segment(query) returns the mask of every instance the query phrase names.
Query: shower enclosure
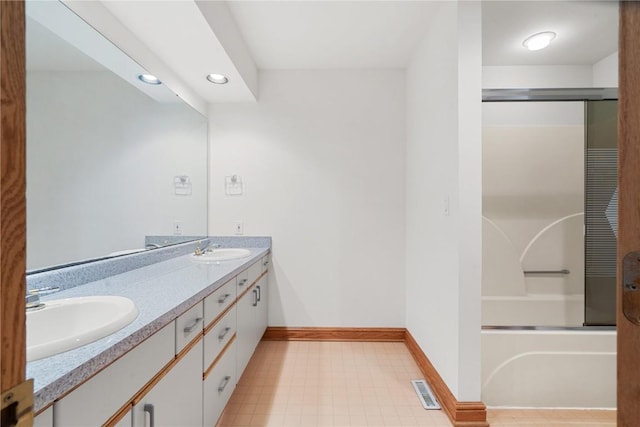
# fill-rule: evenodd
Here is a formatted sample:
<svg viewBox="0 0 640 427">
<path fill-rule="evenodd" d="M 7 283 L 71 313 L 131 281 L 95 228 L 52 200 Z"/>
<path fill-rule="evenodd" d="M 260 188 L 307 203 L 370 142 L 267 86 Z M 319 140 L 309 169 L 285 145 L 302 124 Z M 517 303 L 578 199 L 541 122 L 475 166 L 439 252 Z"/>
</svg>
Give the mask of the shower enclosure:
<svg viewBox="0 0 640 427">
<path fill-rule="evenodd" d="M 483 149 L 483 326 L 546 326 L 569 327 L 615 325 L 615 290 L 617 211 L 617 100 L 580 100 L 576 101 L 500 102 L 484 104 Z"/>
<path fill-rule="evenodd" d="M 482 398 L 488 406 L 615 408 L 615 304 L 617 209 L 617 95 L 614 90 L 592 89 L 487 90 L 483 95 L 483 175 Z"/>
</svg>

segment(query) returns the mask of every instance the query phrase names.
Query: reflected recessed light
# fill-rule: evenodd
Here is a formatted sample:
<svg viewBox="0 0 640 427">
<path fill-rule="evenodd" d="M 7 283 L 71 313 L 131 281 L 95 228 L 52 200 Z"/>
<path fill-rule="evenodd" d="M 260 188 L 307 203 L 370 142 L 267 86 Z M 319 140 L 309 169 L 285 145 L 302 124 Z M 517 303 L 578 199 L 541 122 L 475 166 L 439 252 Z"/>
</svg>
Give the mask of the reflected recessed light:
<svg viewBox="0 0 640 427">
<path fill-rule="evenodd" d="M 206 78 L 212 83 L 217 84 L 225 84 L 229 81 L 227 77 L 223 75 L 219 74 L 208 74 Z"/>
<path fill-rule="evenodd" d="M 150 74 L 141 74 L 137 76 L 139 80 L 145 83 L 154 85 L 158 85 L 162 84 L 160 80 L 155 76 Z"/>
<path fill-rule="evenodd" d="M 546 31 L 529 36 L 529 37 L 523 41 L 523 46 L 532 51 L 536 51 L 547 47 L 550 43 L 556 36 L 556 32 Z"/>
</svg>

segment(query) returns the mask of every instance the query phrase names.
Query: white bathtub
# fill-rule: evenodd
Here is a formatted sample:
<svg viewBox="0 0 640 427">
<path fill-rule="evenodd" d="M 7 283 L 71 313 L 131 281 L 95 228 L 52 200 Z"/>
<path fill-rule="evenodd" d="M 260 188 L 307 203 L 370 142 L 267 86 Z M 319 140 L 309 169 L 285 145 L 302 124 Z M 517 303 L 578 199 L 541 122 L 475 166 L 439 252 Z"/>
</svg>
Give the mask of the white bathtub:
<svg viewBox="0 0 640 427">
<path fill-rule="evenodd" d="M 488 407 L 574 408 L 616 408 L 616 331 L 585 330 L 483 330 L 481 339 L 482 347 L 482 400 Z"/>
<path fill-rule="evenodd" d="M 584 295 L 553 295 L 508 296 L 482 296 L 482 325 L 500 326 L 582 326 L 584 317 Z"/>
</svg>

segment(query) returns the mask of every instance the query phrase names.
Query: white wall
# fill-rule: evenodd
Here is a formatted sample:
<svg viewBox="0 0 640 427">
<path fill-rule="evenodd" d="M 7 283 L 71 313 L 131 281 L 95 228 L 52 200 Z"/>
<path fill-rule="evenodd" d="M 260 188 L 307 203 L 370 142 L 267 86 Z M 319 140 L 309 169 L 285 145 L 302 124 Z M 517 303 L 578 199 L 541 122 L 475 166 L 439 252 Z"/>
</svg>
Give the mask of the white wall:
<svg viewBox="0 0 640 427">
<path fill-rule="evenodd" d="M 618 52 L 615 52 L 593 65 L 593 83 L 594 87 L 618 87 Z"/>
<path fill-rule="evenodd" d="M 405 197 L 404 155 L 405 147 L 405 99 L 404 72 L 400 70 L 262 71 L 259 78 L 259 103 L 212 105 L 210 114 L 211 177 L 209 231 L 211 235 L 233 235 L 233 221 L 243 220 L 245 235 L 268 235 L 273 237 L 273 260 L 274 272 L 270 286 L 269 324 L 275 326 L 402 327 L 405 323 L 404 233 Z M 246 186 L 244 196 L 224 196 L 224 176 L 239 175 Z"/>
<path fill-rule="evenodd" d="M 27 260 L 29 269 L 103 256 L 115 251 L 144 247 L 144 235 L 171 235 L 174 219 L 183 221 L 183 235 L 204 235 L 206 231 L 206 152 L 206 120 L 192 109 L 180 103 L 159 104 L 109 72 L 58 72 L 34 71 L 27 74 Z M 188 174 L 192 181 L 192 196 L 176 196 L 173 192 L 174 175 Z"/>
<path fill-rule="evenodd" d="M 574 66 L 482 66 L 482 88 L 545 88 L 549 87 L 562 88 L 593 87 L 593 71 L 591 66 L 587 65 L 578 65 Z"/>
<path fill-rule="evenodd" d="M 443 3 L 429 27 L 429 31 L 413 56 L 407 72 L 407 213 L 406 217 L 407 253 L 407 327 L 459 401 L 472 401 L 480 399 L 481 190 L 481 31 L 479 3 L 460 3 Z M 449 216 L 444 213 L 445 199 L 449 199 Z"/>
</svg>

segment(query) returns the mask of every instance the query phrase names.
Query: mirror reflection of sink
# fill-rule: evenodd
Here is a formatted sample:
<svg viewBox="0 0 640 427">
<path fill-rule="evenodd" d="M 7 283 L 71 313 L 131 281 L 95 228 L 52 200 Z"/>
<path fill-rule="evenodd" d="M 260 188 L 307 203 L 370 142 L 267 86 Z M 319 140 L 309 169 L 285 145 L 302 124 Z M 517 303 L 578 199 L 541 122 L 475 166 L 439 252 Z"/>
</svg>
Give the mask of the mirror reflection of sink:
<svg viewBox="0 0 640 427">
<path fill-rule="evenodd" d="M 215 249 L 211 251 L 207 251 L 200 255 L 193 254 L 192 257 L 193 260 L 199 262 L 211 262 L 232 260 L 244 258 L 250 256 L 251 252 L 247 249 L 233 248 L 226 248 L 222 249 Z"/>
<path fill-rule="evenodd" d="M 27 361 L 32 361 L 47 357 L 83 346 L 118 331 L 133 321 L 139 314 L 134 302 L 127 298 L 116 296 L 89 296 L 46 301 L 43 308 L 27 312 Z"/>
</svg>

